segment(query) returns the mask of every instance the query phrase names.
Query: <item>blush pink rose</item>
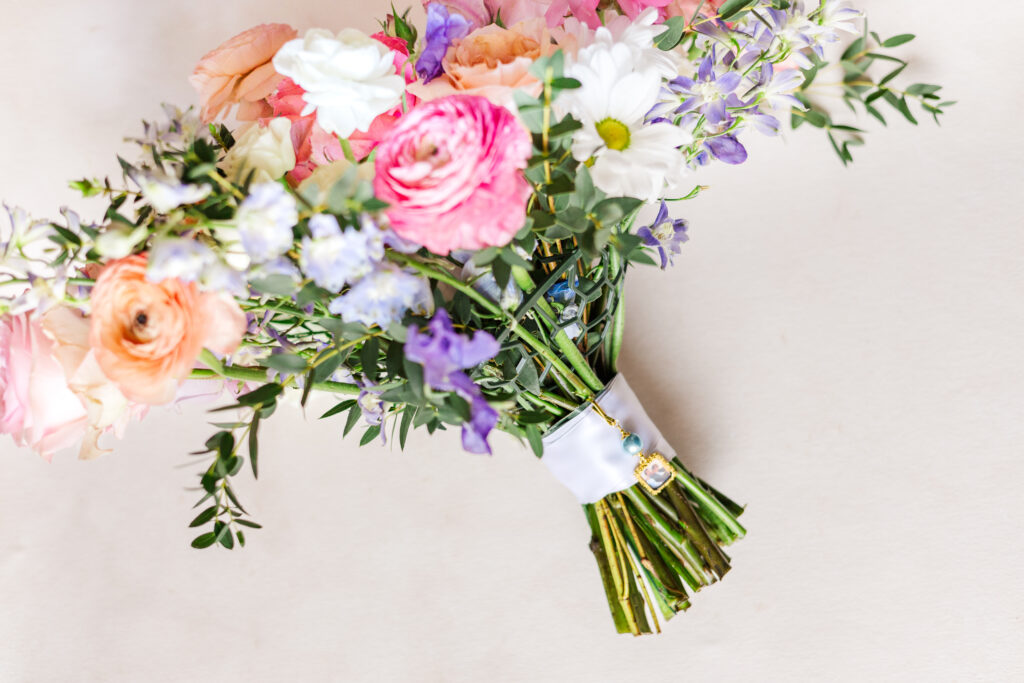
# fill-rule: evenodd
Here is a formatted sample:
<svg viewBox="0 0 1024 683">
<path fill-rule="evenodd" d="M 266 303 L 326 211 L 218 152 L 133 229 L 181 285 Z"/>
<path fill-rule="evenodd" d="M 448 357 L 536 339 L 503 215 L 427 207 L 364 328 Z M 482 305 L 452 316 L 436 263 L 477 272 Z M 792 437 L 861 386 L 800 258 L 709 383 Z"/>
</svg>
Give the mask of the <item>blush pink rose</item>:
<svg viewBox="0 0 1024 683">
<path fill-rule="evenodd" d="M 376 197 L 391 204 L 386 212 L 394 231 L 400 236 L 423 246 L 437 254 L 444 255 L 455 249 L 477 249 L 508 244 L 524 223 L 526 203 L 532 189 L 522 173 L 532 150 L 531 136 L 510 111 L 478 96 L 453 95 L 422 104 L 404 116 L 377 149 L 374 184 Z"/>
<path fill-rule="evenodd" d="M 102 371 L 89 344 L 90 321 L 77 310 L 65 305 L 58 305 L 47 311 L 42 317 L 43 328 L 54 343 L 54 355 L 63 367 L 68 386 L 78 397 L 87 411 L 87 420 L 79 453 L 80 459 L 92 459 L 110 451 L 99 446 L 99 437 L 112 432 L 117 438 L 122 438 L 131 419 L 141 419 L 147 411 L 148 406 L 129 401 L 120 390 Z"/>
<path fill-rule="evenodd" d="M 188 81 L 199 91 L 201 106 L 201 118 L 206 124 L 212 121 L 222 112 L 238 102 L 239 106 L 236 116 L 239 120 L 254 120 L 269 115 L 269 107 L 265 100 L 274 90 L 281 78 L 273 68 L 271 60 L 283 44 L 297 36 L 297 31 L 286 24 L 262 24 L 242 32 L 202 57 Z"/>
<path fill-rule="evenodd" d="M 0 317 L 0 433 L 10 434 L 18 445 L 30 447 L 49 462 L 56 451 L 72 446 L 84 435 L 87 423 L 87 413 L 83 404 L 68 385 L 64 370 L 54 352 L 54 343 L 45 332 L 40 317 L 33 313 Z"/>
<path fill-rule="evenodd" d="M 199 291 L 195 284 L 169 278 L 156 283 L 146 279 L 146 255 L 133 255 L 110 263 L 102 271 L 91 293 L 92 312 L 89 341 L 101 370 L 130 400 L 151 405 L 172 401 L 179 383 L 187 377 L 204 347 L 222 354 L 230 353 L 238 346 L 246 329 L 246 318 L 236 302 L 225 294 Z"/>
</svg>

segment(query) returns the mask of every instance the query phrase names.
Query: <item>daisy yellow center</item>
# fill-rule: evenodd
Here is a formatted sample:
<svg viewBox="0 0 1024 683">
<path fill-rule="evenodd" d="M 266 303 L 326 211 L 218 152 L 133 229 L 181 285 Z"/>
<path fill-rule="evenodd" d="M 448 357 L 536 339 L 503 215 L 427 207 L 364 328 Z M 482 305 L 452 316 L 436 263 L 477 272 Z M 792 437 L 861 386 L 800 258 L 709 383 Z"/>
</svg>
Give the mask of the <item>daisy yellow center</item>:
<svg viewBox="0 0 1024 683">
<path fill-rule="evenodd" d="M 606 118 L 596 123 L 596 130 L 609 149 L 618 150 L 623 150 L 629 147 L 630 141 L 630 130 L 624 123 L 612 118 Z"/>
</svg>

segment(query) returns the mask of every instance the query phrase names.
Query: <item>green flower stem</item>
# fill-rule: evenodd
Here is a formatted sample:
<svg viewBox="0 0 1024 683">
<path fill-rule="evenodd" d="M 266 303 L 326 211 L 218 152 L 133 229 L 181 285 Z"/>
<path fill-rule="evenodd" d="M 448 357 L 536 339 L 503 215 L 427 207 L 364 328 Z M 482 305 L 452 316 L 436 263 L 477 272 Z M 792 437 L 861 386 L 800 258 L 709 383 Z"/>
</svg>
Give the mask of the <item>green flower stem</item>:
<svg viewBox="0 0 1024 683">
<path fill-rule="evenodd" d="M 682 492 L 675 486 L 669 485 L 665 491 L 670 503 L 676 511 L 680 522 L 684 527 L 690 540 L 716 576 L 722 577 L 730 570 L 729 558 L 710 537 L 699 518 Z"/>
<path fill-rule="evenodd" d="M 676 474 L 676 479 L 686 491 L 688 495 L 696 500 L 697 504 L 713 517 L 718 523 L 725 526 L 730 532 L 731 540 L 742 538 L 746 532 L 745 528 L 737 521 L 734 515 L 711 494 L 693 478 L 694 477 L 677 463 L 675 468 Z"/>
<path fill-rule="evenodd" d="M 628 499 L 636 506 L 647 522 L 662 538 L 666 547 L 685 565 L 684 580 L 687 576 L 693 580 L 687 583 L 692 590 L 697 590 L 713 581 L 705 570 L 705 563 L 698 549 L 692 543 L 676 521 L 667 519 L 663 514 L 638 487 L 634 486 L 624 492 Z"/>
<path fill-rule="evenodd" d="M 580 377 L 592 391 L 598 392 L 603 389 L 604 385 L 590 366 L 576 344 L 572 341 L 564 330 L 557 330 L 553 338 L 556 345 Z M 530 294 L 536 288 L 536 284 L 525 269 L 520 266 L 512 266 L 512 274 L 517 284 L 526 294 Z M 557 316 L 548 301 L 542 297 L 537 300 L 536 306 L 551 320 L 556 320 Z"/>
<path fill-rule="evenodd" d="M 204 348 L 199 358 L 210 369 L 193 369 L 189 378 L 196 379 L 211 379 L 224 378 L 250 382 L 266 383 L 268 369 L 260 367 L 225 366 L 210 352 Z M 359 385 L 326 381 L 312 384 L 314 389 L 330 393 L 350 395 L 358 395 L 360 391 Z"/>
<path fill-rule="evenodd" d="M 592 539 L 589 546 L 596 559 L 612 617 L 618 633 L 630 633 L 630 627 L 618 599 L 611 568 L 611 562 L 601 541 L 601 530 L 595 506 L 591 504 L 583 505 L 585 514 L 592 531 Z"/>
<path fill-rule="evenodd" d="M 435 268 L 399 253 L 393 253 L 392 257 L 403 265 L 413 268 L 425 276 L 453 287 L 475 301 L 495 316 L 506 318 L 514 333 L 547 361 L 570 382 L 576 394 L 585 399 L 593 398 L 594 391 L 555 354 L 532 334 L 520 326 L 517 320 L 511 319 L 505 311 L 477 291 L 449 273 Z"/>
</svg>

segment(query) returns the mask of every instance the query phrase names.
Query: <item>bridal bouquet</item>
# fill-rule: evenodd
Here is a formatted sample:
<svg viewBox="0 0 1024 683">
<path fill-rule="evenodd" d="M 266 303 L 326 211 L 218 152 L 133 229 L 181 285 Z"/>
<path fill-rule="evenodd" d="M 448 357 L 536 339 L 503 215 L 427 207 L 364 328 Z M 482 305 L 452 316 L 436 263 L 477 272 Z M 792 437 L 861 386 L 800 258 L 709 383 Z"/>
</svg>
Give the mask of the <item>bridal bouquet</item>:
<svg viewBox="0 0 1024 683">
<path fill-rule="evenodd" d="M 389 15 L 376 34 L 266 24 L 244 31 L 201 58 L 191 77 L 201 104 L 198 114 L 167 107 L 168 121 L 145 126 L 136 160 L 120 159 L 124 182 L 86 178 L 72 183 L 82 194 L 110 201 L 101 219 L 91 225 L 66 209 L 60 222 L 34 220 L 15 207 L 0 242 L 0 430 L 46 457 L 80 443 L 80 457 L 93 458 L 150 408 L 204 392 L 221 398 L 201 473 L 195 548 L 243 545 L 253 522 L 231 484 L 247 465 L 258 475 L 260 432 L 286 392 L 333 394 L 338 400 L 325 414 L 346 434 L 359 426 L 362 444 L 379 440 L 404 446 L 411 428 L 459 429 L 465 451 L 488 454 L 494 429 L 523 441 L 579 500 L 592 530 L 591 546 L 617 630 L 635 635 L 654 631 L 730 569 L 724 547 L 743 536 L 740 506 L 686 469 L 616 368 L 624 332 L 623 282 L 632 265 L 672 265 L 688 238 L 688 223 L 669 211 L 669 202 L 696 198 L 700 167 L 716 162 L 739 164 L 746 161 L 745 134 L 778 134 L 783 122 L 822 129 L 844 164 L 864 133 L 821 104 L 823 93 L 881 121 L 891 109 L 915 124 L 915 112 L 939 116 L 947 106 L 933 84 L 896 85 L 906 63 L 887 51 L 914 38 L 871 33 L 860 12 L 834 0 L 806 4 L 797 0 L 449 0 L 428 3 L 422 36 L 406 13 Z M 848 46 L 832 66 L 826 48 L 844 38 Z"/>
</svg>

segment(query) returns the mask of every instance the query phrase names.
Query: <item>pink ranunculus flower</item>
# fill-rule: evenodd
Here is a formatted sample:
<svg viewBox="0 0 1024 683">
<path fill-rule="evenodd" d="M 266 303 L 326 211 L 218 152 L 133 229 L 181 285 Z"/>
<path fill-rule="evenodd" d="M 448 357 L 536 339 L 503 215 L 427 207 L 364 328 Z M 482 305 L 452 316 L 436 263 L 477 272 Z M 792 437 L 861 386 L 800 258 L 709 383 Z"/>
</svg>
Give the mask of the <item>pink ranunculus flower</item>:
<svg viewBox="0 0 1024 683">
<path fill-rule="evenodd" d="M 55 344 L 45 332 L 40 316 L 33 312 L 0 318 L 0 433 L 10 434 L 18 445 L 30 447 L 49 462 L 56 451 L 72 446 L 84 435 L 87 424 L 87 410 L 77 395 L 69 388 L 64 370 L 54 353 Z"/>
<path fill-rule="evenodd" d="M 386 211 L 392 227 L 399 236 L 424 246 L 436 254 L 444 255 L 455 249 L 477 249 L 508 244 L 525 222 L 525 206 L 532 189 L 522 173 L 532 150 L 530 135 L 511 112 L 479 96 L 453 95 L 422 104 L 404 116 L 377 149 L 374 184 L 375 196 L 391 205 Z"/>
<path fill-rule="evenodd" d="M 274 90 L 281 77 L 274 69 L 271 60 L 282 45 L 297 36 L 297 31 L 286 24 L 261 24 L 235 36 L 202 57 L 189 79 L 200 95 L 202 120 L 207 123 L 214 120 L 222 111 L 238 102 L 239 106 L 236 116 L 239 120 L 255 120 L 269 114 L 269 107 L 265 100 Z"/>
</svg>

